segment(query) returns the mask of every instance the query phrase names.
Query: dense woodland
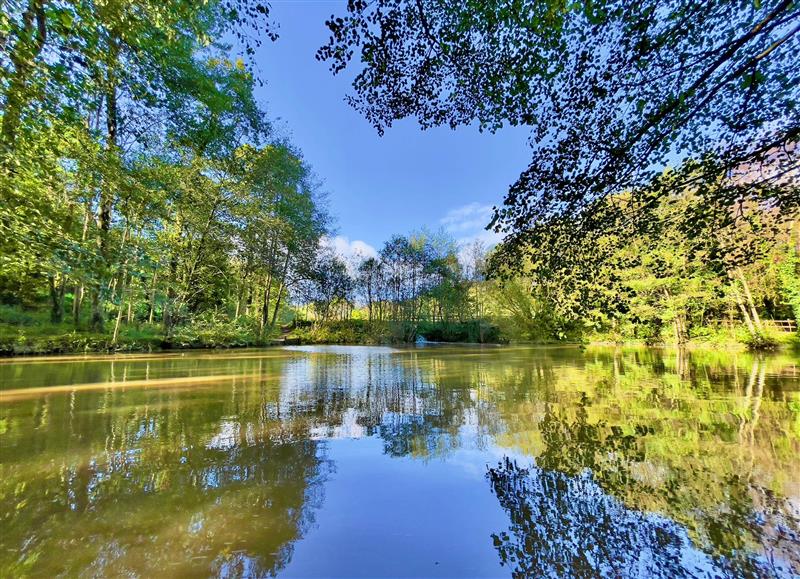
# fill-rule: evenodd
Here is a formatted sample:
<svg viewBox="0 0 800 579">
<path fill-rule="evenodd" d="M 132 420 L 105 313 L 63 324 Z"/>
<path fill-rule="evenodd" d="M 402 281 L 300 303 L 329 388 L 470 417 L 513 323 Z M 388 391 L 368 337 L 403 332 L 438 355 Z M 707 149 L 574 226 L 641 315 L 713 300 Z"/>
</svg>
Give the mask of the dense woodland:
<svg viewBox="0 0 800 579">
<path fill-rule="evenodd" d="M 51 323 L 108 336 L 113 346 L 127 326 L 149 324 L 168 341 L 188 323 L 205 327 L 241 321 L 242 328 L 229 328 L 257 340 L 270 332 L 287 297 L 308 264 L 314 262 L 329 221 L 311 170 L 290 144 L 273 136 L 267 116 L 253 98 L 254 78 L 247 64 L 218 41 L 230 27 L 245 34 L 269 34 L 266 8 L 256 3 L 118 2 L 31 2 L 15 3 L 4 16 L 2 161 L 3 167 L 0 249 L 0 292 L 3 303 L 21 308 L 20 318 L 47 301 Z"/>
<path fill-rule="evenodd" d="M 0 348 L 3 352 L 265 344 L 287 333 L 312 341 L 406 341 L 601 340 L 685 343 L 690 340 L 744 341 L 754 347 L 774 345 L 777 331 L 768 321 L 800 319 L 800 173 L 798 163 L 800 67 L 796 66 L 800 10 L 792 1 L 751 2 L 519 2 L 495 3 L 355 1 L 327 22 L 332 38 L 316 55 L 337 73 L 349 66 L 359 66 L 349 100 L 382 134 L 396 120 L 413 116 L 423 127 L 471 125 L 494 131 L 507 124 L 531 126 L 533 159 L 487 225 L 505 236 L 498 247 L 461 246 L 444 234 L 425 231 L 389 238 L 377 254 L 347 262 L 326 243 L 335 227 L 317 177 L 296 147 L 275 132 L 255 94 L 254 47 L 277 38 L 268 5 L 249 0 L 182 1 L 22 0 L 6 2 L 0 20 L 0 99 Z"/>
</svg>

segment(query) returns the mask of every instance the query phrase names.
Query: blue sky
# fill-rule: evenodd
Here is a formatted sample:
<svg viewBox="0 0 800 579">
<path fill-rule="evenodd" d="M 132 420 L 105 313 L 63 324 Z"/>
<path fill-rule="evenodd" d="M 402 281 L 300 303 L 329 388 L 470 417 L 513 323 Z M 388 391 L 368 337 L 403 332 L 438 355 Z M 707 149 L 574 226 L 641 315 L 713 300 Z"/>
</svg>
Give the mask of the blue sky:
<svg viewBox="0 0 800 579">
<path fill-rule="evenodd" d="M 313 54 L 329 37 L 324 22 L 332 13 L 343 14 L 344 2 L 317 0 L 272 1 L 272 13 L 279 26 L 280 39 L 275 43 L 265 42 L 256 54 L 256 73 L 265 83 L 256 93 L 280 131 L 299 147 L 323 184 L 322 189 L 328 193 L 329 208 L 336 220 L 336 246 L 344 255 L 356 248 L 367 254 L 394 233 L 407 233 L 425 227 L 435 230 L 444 227 L 460 240 L 489 235 L 481 229 L 489 218 L 491 206 L 500 203 L 509 186 L 527 165 L 530 155 L 526 129 L 506 129 L 495 134 L 481 133 L 475 127 L 463 127 L 455 131 L 444 127 L 422 132 L 413 120 L 398 122 L 381 138 L 364 118 L 343 101 L 350 88 L 351 70 L 334 78 L 324 63 L 316 61 Z"/>
</svg>

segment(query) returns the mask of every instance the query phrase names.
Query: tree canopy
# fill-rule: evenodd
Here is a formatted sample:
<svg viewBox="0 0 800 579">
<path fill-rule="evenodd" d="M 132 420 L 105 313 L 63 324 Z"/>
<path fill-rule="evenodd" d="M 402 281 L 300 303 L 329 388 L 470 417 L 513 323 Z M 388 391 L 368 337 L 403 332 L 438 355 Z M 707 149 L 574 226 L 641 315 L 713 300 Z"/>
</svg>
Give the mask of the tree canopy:
<svg viewBox="0 0 800 579">
<path fill-rule="evenodd" d="M 796 63 L 800 25 L 800 6 L 792 0 L 694 2 L 686 0 L 612 0 L 584 2 L 544 1 L 455 2 L 447 0 L 350 0 L 345 16 L 333 15 L 327 23 L 332 37 L 316 54 L 337 74 L 358 57 L 362 66 L 354 80 L 349 101 L 381 132 L 397 120 L 413 116 L 423 128 L 477 124 L 481 129 L 496 130 L 507 124 L 531 127 L 532 160 L 496 210 L 491 227 L 507 235 L 506 243 L 537 247 L 546 241 L 541 225 L 562 227 L 569 243 L 619 226 L 621 216 L 594 212 L 597 202 L 623 192 L 635 196 L 622 220 L 640 220 L 672 188 L 702 182 L 703 210 L 695 216 L 703 226 L 733 203 L 745 199 L 769 204 L 785 216 L 796 214 L 800 201 L 796 143 L 800 134 L 800 68 Z M 680 168 L 665 186 L 660 173 L 667 164 Z M 569 255 L 555 250 L 551 258 L 562 261 Z M 733 220 L 729 214 L 715 225 L 725 227 Z"/>
</svg>

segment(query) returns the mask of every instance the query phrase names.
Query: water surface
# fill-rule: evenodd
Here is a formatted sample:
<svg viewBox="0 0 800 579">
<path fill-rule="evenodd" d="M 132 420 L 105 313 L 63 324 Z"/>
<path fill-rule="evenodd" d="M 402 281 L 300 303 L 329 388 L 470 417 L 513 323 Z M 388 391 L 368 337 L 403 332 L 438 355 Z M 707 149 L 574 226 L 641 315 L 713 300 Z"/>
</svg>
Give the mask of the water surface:
<svg viewBox="0 0 800 579">
<path fill-rule="evenodd" d="M 800 575 L 800 365 L 796 357 L 644 350 L 502 347 L 428 346 L 419 348 L 317 347 L 105 357 L 56 357 L 0 361 L 0 576 L 422 576 L 517 577 L 720 576 L 790 577 Z"/>
</svg>

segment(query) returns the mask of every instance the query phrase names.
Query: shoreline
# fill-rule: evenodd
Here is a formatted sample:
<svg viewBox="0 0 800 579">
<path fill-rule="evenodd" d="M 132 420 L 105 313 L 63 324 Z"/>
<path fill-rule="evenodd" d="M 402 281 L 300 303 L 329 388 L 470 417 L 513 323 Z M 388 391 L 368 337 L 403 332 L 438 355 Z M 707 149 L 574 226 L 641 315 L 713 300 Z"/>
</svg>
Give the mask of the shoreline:
<svg viewBox="0 0 800 579">
<path fill-rule="evenodd" d="M 42 337 L 37 345 L 21 344 L 17 347 L 8 343 L 0 345 L 0 362 L 11 359 L 28 358 L 42 359 L 49 358 L 62 359 L 69 356 L 82 357 L 88 355 L 163 355 L 193 352 L 257 349 L 262 350 L 294 345 L 317 346 L 329 345 L 348 346 L 385 346 L 389 345 L 409 347 L 442 346 L 504 347 L 523 346 L 546 348 L 570 347 L 584 349 L 595 347 L 612 348 L 661 349 L 681 349 L 689 351 L 701 351 L 720 350 L 732 353 L 783 353 L 796 349 L 800 339 L 793 337 L 770 350 L 754 350 L 739 342 L 713 342 L 691 341 L 681 346 L 673 343 L 647 344 L 640 341 L 619 342 L 604 340 L 545 342 L 514 341 L 506 342 L 458 342 L 434 341 L 394 343 L 390 342 L 340 341 L 333 342 L 304 340 L 291 337 L 281 340 L 275 339 L 267 343 L 246 343 L 181 345 L 164 341 L 155 340 L 123 342 L 114 347 L 100 340 L 92 344 L 83 343 L 80 347 L 64 347 L 63 343 L 57 344 L 59 336 Z"/>
</svg>

